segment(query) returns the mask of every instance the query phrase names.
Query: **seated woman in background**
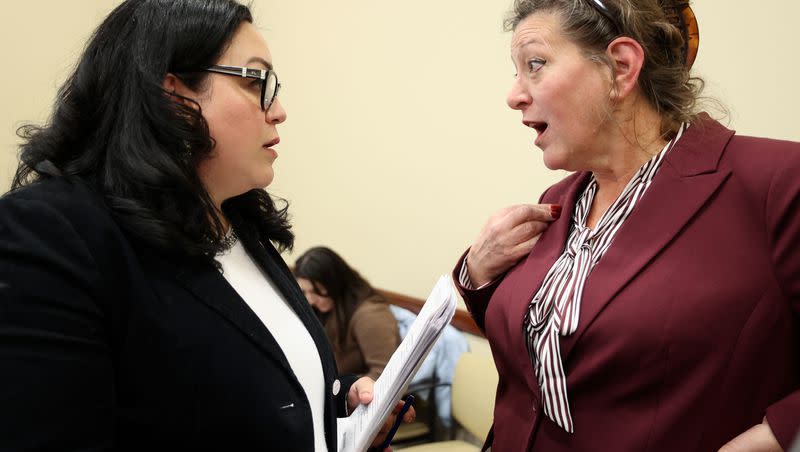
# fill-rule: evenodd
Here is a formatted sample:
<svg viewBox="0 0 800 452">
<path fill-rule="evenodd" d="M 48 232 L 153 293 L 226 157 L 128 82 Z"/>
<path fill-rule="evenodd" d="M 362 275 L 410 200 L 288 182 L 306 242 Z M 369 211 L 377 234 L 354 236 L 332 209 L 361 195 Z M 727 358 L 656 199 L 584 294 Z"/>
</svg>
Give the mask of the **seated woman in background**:
<svg viewBox="0 0 800 452">
<path fill-rule="evenodd" d="M 307 251 L 296 260 L 294 272 L 298 282 L 309 302 L 318 314 L 324 326 L 325 332 L 332 345 L 339 372 L 358 374 L 377 379 L 400 342 L 397 323 L 386 302 L 359 273 L 349 266 L 338 254 L 326 247 L 316 247 Z"/>
</svg>

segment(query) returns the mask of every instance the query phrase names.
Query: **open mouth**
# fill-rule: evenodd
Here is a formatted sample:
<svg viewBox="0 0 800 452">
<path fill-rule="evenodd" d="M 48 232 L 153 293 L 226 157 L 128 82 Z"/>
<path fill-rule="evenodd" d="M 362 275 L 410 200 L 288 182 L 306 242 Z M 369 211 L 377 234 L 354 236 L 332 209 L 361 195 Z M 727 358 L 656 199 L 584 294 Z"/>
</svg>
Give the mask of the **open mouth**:
<svg viewBox="0 0 800 452">
<path fill-rule="evenodd" d="M 540 135 L 544 133 L 548 126 L 548 124 L 544 122 L 531 122 L 526 124 L 529 127 L 537 131 L 538 134 Z"/>
</svg>

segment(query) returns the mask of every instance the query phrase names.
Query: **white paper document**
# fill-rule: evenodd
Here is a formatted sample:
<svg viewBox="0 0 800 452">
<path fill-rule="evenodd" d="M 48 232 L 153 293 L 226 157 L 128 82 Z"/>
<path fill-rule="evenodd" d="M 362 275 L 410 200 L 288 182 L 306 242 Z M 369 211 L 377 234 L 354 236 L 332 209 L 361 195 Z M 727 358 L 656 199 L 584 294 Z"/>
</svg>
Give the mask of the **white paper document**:
<svg viewBox="0 0 800 452">
<path fill-rule="evenodd" d="M 365 452 L 392 411 L 399 399 L 406 391 L 409 383 L 446 325 L 450 322 L 455 312 L 457 300 L 450 277 L 444 274 L 439 279 L 401 344 L 392 356 L 374 386 L 374 396 L 371 404 L 358 406 L 348 418 L 338 418 L 338 452 Z"/>
</svg>

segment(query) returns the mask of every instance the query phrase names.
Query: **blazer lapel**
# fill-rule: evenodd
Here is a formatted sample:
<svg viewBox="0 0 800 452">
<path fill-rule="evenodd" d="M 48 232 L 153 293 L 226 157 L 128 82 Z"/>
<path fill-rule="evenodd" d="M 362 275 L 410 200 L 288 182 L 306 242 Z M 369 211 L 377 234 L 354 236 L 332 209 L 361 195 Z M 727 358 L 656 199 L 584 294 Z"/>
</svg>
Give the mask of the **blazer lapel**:
<svg viewBox="0 0 800 452">
<path fill-rule="evenodd" d="M 513 294 L 526 293 L 525 301 L 514 305 L 516 310 L 510 312 L 508 318 L 511 323 L 509 327 L 511 331 L 523 331 L 521 323 L 528 312 L 529 305 L 536 293 L 540 288 L 547 273 L 563 252 L 571 228 L 572 220 L 571 215 L 565 215 L 550 225 L 540 237 L 535 246 L 524 262 L 514 273 L 511 280 L 518 289 L 513 289 Z M 551 199 L 543 195 L 543 202 L 560 202 L 565 213 L 574 211 L 577 199 L 585 188 L 590 178 L 590 173 L 578 174 L 567 188 L 564 195 L 558 199 Z M 541 400 L 541 389 L 534 372 L 524 372 L 528 385 L 535 395 Z M 520 366 L 531 366 L 530 357 L 526 354 L 520 354 L 519 359 L 523 360 Z"/>
<path fill-rule="evenodd" d="M 242 240 L 245 247 L 256 262 L 271 279 L 291 307 L 301 320 L 314 341 L 320 356 L 325 377 L 325 381 L 332 381 L 337 370 L 327 363 L 335 363 L 327 337 L 321 324 L 317 318 L 280 254 L 269 244 L 261 246 L 251 238 Z M 326 355 L 330 355 L 330 359 L 326 359 Z"/>
<path fill-rule="evenodd" d="M 322 369 L 326 396 L 332 383 L 338 374 L 333 353 L 323 328 L 298 285 L 294 277 L 283 259 L 275 248 L 268 242 L 261 244 L 256 234 L 249 233 L 253 230 L 242 227 L 237 233 L 241 231 L 242 243 L 256 262 L 269 277 L 301 320 L 312 338 L 318 351 Z M 335 447 L 336 429 L 337 429 L 334 398 L 326 397 L 325 404 L 325 435 L 329 448 Z M 285 361 L 285 357 L 280 349 L 281 358 Z"/>
<path fill-rule="evenodd" d="M 730 171 L 717 171 L 717 165 L 726 145 L 733 133 L 704 115 L 691 126 L 665 159 L 647 192 L 615 236 L 613 243 L 588 277 L 584 289 L 578 328 L 572 335 L 562 338 L 561 345 L 562 358 L 565 362 L 571 351 L 589 326 L 606 305 L 665 247 L 679 234 L 683 228 L 701 209 L 727 178 Z"/>
<path fill-rule="evenodd" d="M 198 299 L 220 315 L 243 333 L 247 338 L 272 359 L 281 365 L 288 375 L 295 376 L 282 350 L 276 340 L 254 312 L 225 279 L 218 270 L 209 264 L 193 264 L 182 268 L 176 276 L 177 280 Z"/>
</svg>

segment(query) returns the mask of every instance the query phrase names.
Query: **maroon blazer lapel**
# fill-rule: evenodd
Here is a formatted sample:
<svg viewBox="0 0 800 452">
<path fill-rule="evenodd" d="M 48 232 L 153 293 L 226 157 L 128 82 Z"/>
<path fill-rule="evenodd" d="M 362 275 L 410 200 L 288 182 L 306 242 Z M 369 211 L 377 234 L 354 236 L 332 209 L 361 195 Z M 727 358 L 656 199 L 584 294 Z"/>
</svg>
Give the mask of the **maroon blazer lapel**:
<svg viewBox="0 0 800 452">
<path fill-rule="evenodd" d="M 515 267 L 505 279 L 504 283 L 515 297 L 524 295 L 525 302 L 511 305 L 506 320 L 507 324 L 501 327 L 503 333 L 511 335 L 516 342 L 518 336 L 524 339 L 522 323 L 530 302 L 540 287 L 547 273 L 562 253 L 570 230 L 571 220 L 570 215 L 566 214 L 562 218 L 552 223 L 542 235 L 532 251 L 525 260 L 519 266 Z M 542 202 L 549 203 L 562 203 L 563 212 L 573 212 L 577 199 L 585 188 L 590 178 L 589 172 L 572 176 L 572 181 L 566 181 L 565 192 L 553 200 L 546 192 L 542 197 Z M 533 372 L 524 372 L 528 385 L 537 398 L 541 399 L 541 391 L 540 386 Z M 531 367 L 531 362 L 527 353 L 521 353 L 515 358 L 519 361 L 520 368 Z"/>
<path fill-rule="evenodd" d="M 730 170 L 718 171 L 717 165 L 726 145 L 734 133 L 703 115 L 693 124 L 667 156 L 648 190 L 616 235 L 612 244 L 588 278 L 585 284 L 578 328 L 575 333 L 562 339 L 561 345 L 562 359 L 566 361 L 572 349 L 596 317 L 624 286 L 639 274 L 657 254 L 675 238 L 714 194 L 730 174 Z"/>
</svg>

